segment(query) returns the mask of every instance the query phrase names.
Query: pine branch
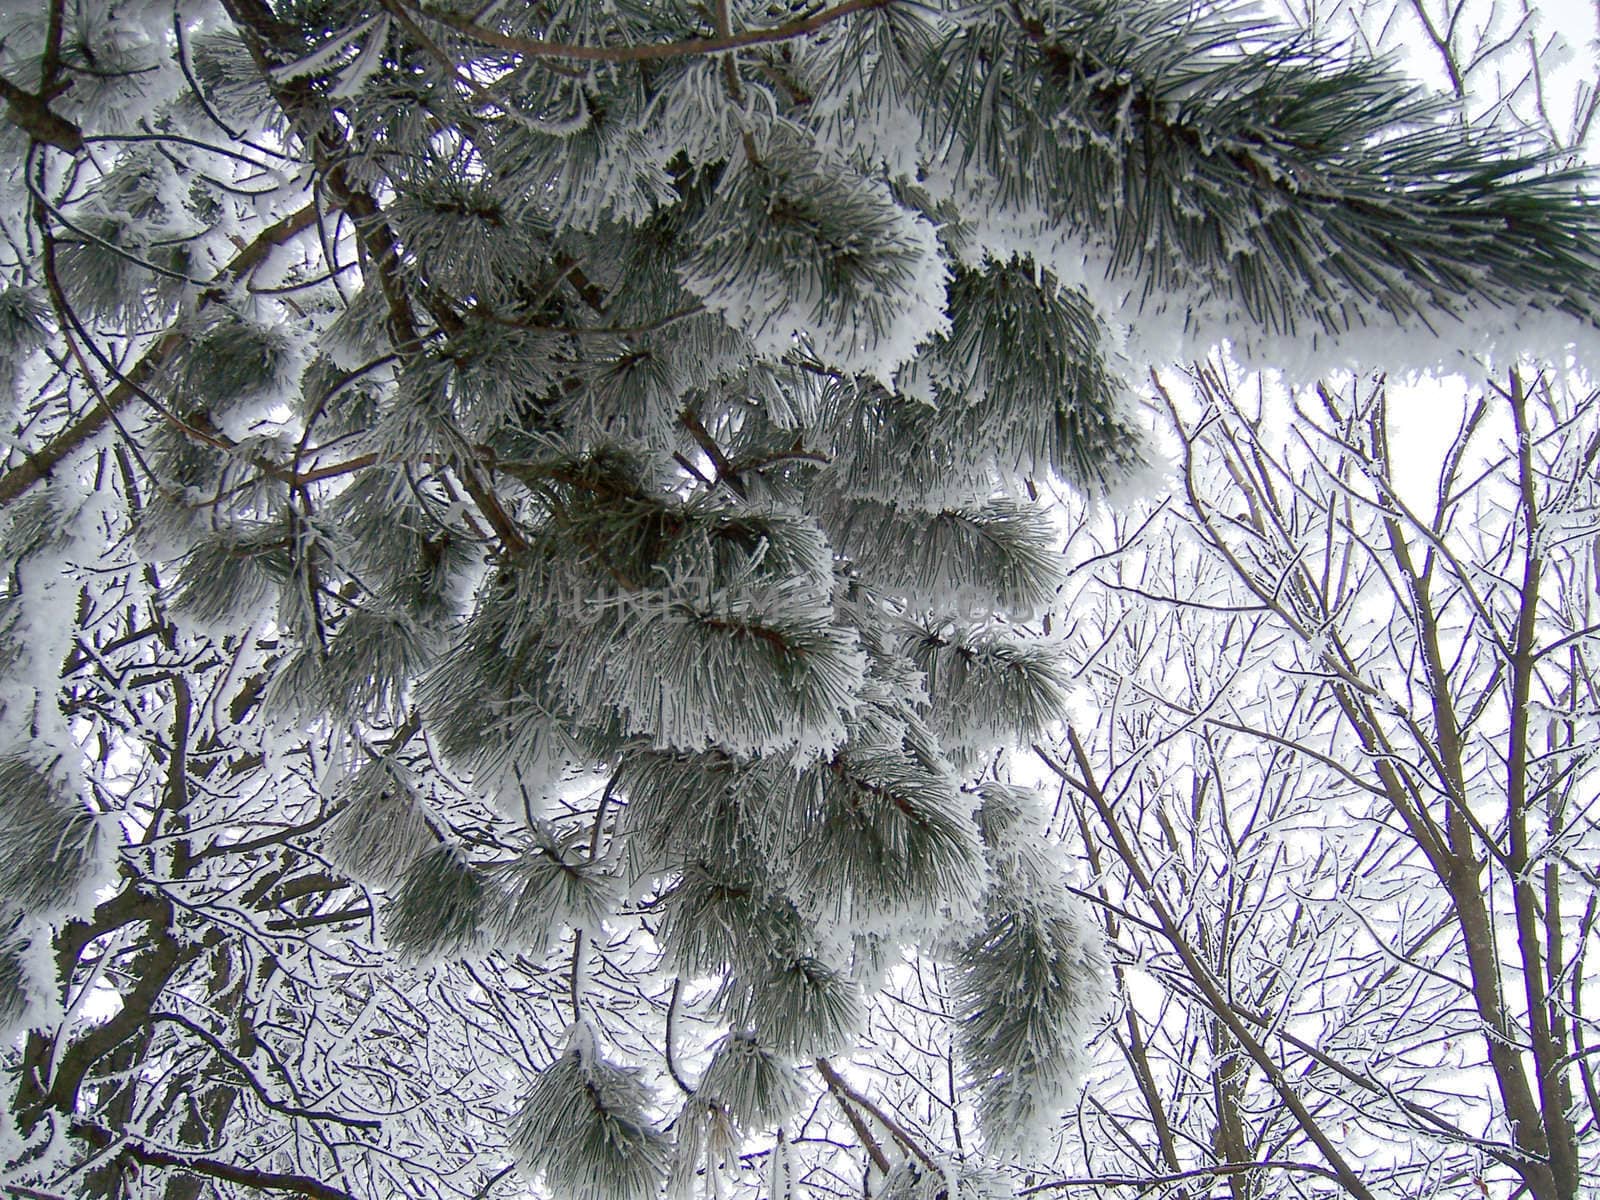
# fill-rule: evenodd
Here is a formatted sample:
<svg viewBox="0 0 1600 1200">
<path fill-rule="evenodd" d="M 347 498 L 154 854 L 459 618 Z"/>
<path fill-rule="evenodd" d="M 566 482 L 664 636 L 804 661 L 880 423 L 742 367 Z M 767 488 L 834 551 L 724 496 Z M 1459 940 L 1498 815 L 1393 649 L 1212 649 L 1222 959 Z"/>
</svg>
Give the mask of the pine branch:
<svg viewBox="0 0 1600 1200">
<path fill-rule="evenodd" d="M 35 141 L 75 154 L 83 149 L 84 139 L 81 129 L 74 123 L 52 111 L 44 97 L 23 90 L 4 77 L 0 75 L 0 98 L 6 102 L 6 112 L 9 119 Z M 57 93 L 65 89 L 57 87 Z"/>
<path fill-rule="evenodd" d="M 238 27 L 250 35 L 246 39 L 262 79 L 311 150 L 320 178 L 339 207 L 352 219 L 358 239 L 378 279 L 389 310 L 391 335 L 395 352 L 403 358 L 415 357 L 423 345 L 406 282 L 399 272 L 401 242 L 372 192 L 353 184 L 346 169 L 346 151 L 337 124 L 319 96 L 300 81 L 287 85 L 278 83 L 274 58 L 282 26 L 260 0 L 224 0 L 225 7 Z M 462 485 L 500 539 L 506 551 L 514 556 L 525 551 L 528 544 L 489 483 L 480 477 L 469 456 L 461 475 Z M 454 305 L 427 287 L 421 291 L 429 315 L 447 334 L 459 334 L 465 326 Z"/>
<path fill-rule="evenodd" d="M 311 152 L 318 176 L 336 203 L 352 220 L 360 246 L 376 273 L 390 312 L 390 334 L 400 355 L 414 354 L 422 345 L 408 292 L 396 269 L 400 253 L 398 240 L 373 194 L 351 183 L 345 165 L 345 147 L 341 144 L 337 126 L 321 97 L 300 79 L 288 85 L 277 82 L 278 42 L 295 31 L 282 25 L 261 0 L 224 0 L 225 8 L 245 39 L 262 80 Z M 443 309 L 433 314 L 443 328 L 460 328 L 460 319 L 451 311 Z"/>
<path fill-rule="evenodd" d="M 747 490 L 738 476 L 738 472 L 717 443 L 694 410 L 686 407 L 680 415 L 680 422 L 711 462 L 716 473 L 716 480 L 725 484 L 742 499 L 747 498 Z"/>
<path fill-rule="evenodd" d="M 834 1086 L 829 1078 L 829 1090 L 873 1163 L 886 1176 L 893 1166 L 881 1146 L 851 1102 L 848 1092 Z M 817 1059 L 820 1071 L 825 1060 Z"/>
<path fill-rule="evenodd" d="M 827 1058 L 821 1056 L 815 1060 L 815 1065 L 824 1078 L 830 1090 L 838 1096 L 849 1100 L 871 1114 L 904 1148 L 926 1166 L 930 1171 L 941 1172 L 940 1166 L 921 1144 L 895 1120 L 869 1099 L 861 1094 L 848 1083 Z"/>
<path fill-rule="evenodd" d="M 570 45 L 511 35 L 482 25 L 468 18 L 441 11 L 412 10 L 422 19 L 438 22 L 478 42 L 538 59 L 558 59 L 614 63 L 653 61 L 720 53 L 749 46 L 793 40 L 857 13 L 883 7 L 893 0 L 847 0 L 810 17 L 768 28 L 748 30 L 723 36 L 697 38 L 638 46 L 608 47 Z"/>
<path fill-rule="evenodd" d="M 1037 57 L 1039 73 L 1086 131 L 1116 147 L 1106 184 L 1128 191 L 1125 203 L 1102 209 L 1093 190 L 1043 190 L 1038 198 L 1078 224 L 1110 236 L 1117 267 L 1131 269 L 1156 291 L 1173 284 L 1208 290 L 1221 286 L 1261 327 L 1293 334 L 1306 318 L 1337 336 L 1351 321 L 1427 320 L 1438 311 L 1462 318 L 1484 300 L 1498 307 L 1534 303 L 1594 325 L 1598 317 L 1587 284 L 1597 262 L 1595 206 L 1562 193 L 1583 176 L 1502 136 L 1482 133 L 1470 141 L 1441 118 L 1442 103 L 1368 63 L 1309 64 L 1297 43 L 1279 40 L 1229 59 L 1216 52 L 1225 28 L 1196 26 L 1195 49 L 1151 19 L 1096 41 L 1115 5 L 1037 9 L 1009 0 L 1010 17 Z M 1053 135 L 1033 149 L 1034 166 L 1073 180 L 1099 160 L 1075 150 L 1056 160 Z M 1020 115 L 1033 102 L 1025 84 L 1018 80 L 1008 102 Z M 1140 12 L 1179 24 L 1181 7 L 1154 5 Z M 1242 256 L 1226 250 L 1243 238 L 1254 244 Z M 1260 218 L 1259 227 L 1239 224 L 1244 213 Z"/>
<path fill-rule="evenodd" d="M 674 1034 L 677 1014 L 679 1010 L 682 986 L 682 975 L 674 978 L 666 1016 L 663 1037 L 663 1048 L 665 1063 L 669 1075 L 673 1082 L 685 1096 L 693 1096 L 695 1092 L 682 1075 L 676 1060 L 674 1045 Z"/>
<path fill-rule="evenodd" d="M 35 451 L 23 451 L 24 461 L 0 477 L 0 507 L 25 495 L 35 485 L 48 477 L 55 467 L 97 435 L 112 421 L 115 414 L 143 396 L 190 341 L 191 334 L 186 326 L 176 325 L 160 336 L 131 369 L 121 374 L 116 385 L 104 394 L 104 401 Z M 264 229 L 221 270 L 201 296 L 202 306 L 221 301 L 230 282 L 242 277 L 259 264 L 275 249 L 314 224 L 319 214 L 315 204 L 309 204 Z"/>
</svg>

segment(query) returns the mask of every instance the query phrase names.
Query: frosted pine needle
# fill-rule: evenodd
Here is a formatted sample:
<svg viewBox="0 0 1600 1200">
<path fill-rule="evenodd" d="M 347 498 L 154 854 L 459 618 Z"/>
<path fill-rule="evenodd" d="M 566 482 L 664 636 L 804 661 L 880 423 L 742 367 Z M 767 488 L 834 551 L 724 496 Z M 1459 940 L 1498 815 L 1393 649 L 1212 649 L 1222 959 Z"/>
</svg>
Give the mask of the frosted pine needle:
<svg viewBox="0 0 1600 1200">
<path fill-rule="evenodd" d="M 513 1124 L 510 1139 L 520 1165 L 530 1178 L 542 1180 L 549 1193 L 574 1200 L 652 1200 L 667 1178 L 669 1153 L 665 1139 L 653 1128 L 645 1112 L 652 1098 L 635 1073 L 612 1065 L 601 1058 L 590 1044 L 567 1052 L 538 1076 Z M 576 1040 L 583 1041 L 586 1033 L 580 1030 Z"/>
<path fill-rule="evenodd" d="M 490 872 L 494 888 L 488 916 L 498 938 L 510 950 L 542 955 L 566 927 L 590 932 L 599 929 L 621 898 L 621 882 L 605 863 L 589 862 L 576 846 L 561 844 L 546 832 L 540 843 L 515 859 L 495 865 Z"/>
<path fill-rule="evenodd" d="M 357 879 L 380 888 L 389 888 L 401 879 L 409 866 L 417 859 L 438 845 L 438 838 L 430 824 L 423 802 L 416 794 L 407 770 L 389 759 L 377 759 L 364 765 L 341 787 L 341 810 L 321 831 L 324 850 L 335 865 Z"/>
<path fill-rule="evenodd" d="M 385 913 L 384 931 L 391 946 L 407 958 L 422 964 L 474 955 L 483 950 L 489 888 L 480 869 L 454 844 L 440 844 L 414 861 L 407 870 Z"/>
<path fill-rule="evenodd" d="M 863 999 L 857 986 L 842 973 L 814 958 L 804 956 L 774 964 L 766 974 L 753 980 L 739 1019 L 776 1051 L 798 1057 L 833 1053 L 853 1039 L 863 1020 Z"/>
<path fill-rule="evenodd" d="M 717 1045 L 697 1089 L 698 1093 L 719 1102 L 745 1130 L 767 1128 L 782 1121 L 798 1108 L 805 1098 L 804 1084 L 790 1062 L 762 1045 L 752 1032 L 743 1031 L 727 1034 Z"/>
<path fill-rule="evenodd" d="M 29 916 L 47 918 L 77 905 L 84 889 L 97 872 L 101 838 L 97 820 L 50 775 L 21 757 L 0 758 L 0 897 Z"/>
</svg>

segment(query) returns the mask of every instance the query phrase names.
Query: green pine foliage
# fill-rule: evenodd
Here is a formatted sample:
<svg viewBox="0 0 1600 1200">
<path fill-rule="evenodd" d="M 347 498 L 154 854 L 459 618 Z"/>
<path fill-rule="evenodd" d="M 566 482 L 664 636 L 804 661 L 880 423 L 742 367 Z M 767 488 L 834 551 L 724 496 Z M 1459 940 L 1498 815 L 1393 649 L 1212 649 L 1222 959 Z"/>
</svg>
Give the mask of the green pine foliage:
<svg viewBox="0 0 1600 1200">
<path fill-rule="evenodd" d="M 1065 891 L 1059 869 L 1042 846 L 1038 830 L 1041 804 L 1027 791 L 998 783 L 986 785 L 979 818 L 992 872 L 982 925 L 957 952 L 954 995 L 959 1016 L 958 1038 L 977 1090 L 978 1111 L 985 1127 L 1020 1144 L 1042 1136 L 1065 1091 L 1073 1085 L 1077 1065 L 1072 1059 L 1103 1010 L 1103 997 L 1084 981 L 1103 978 L 1109 966 L 1099 929 Z"/>
<path fill-rule="evenodd" d="M 668 1161 L 668 1147 L 645 1111 L 650 1094 L 634 1074 L 599 1057 L 592 1045 L 578 1045 L 558 1059 L 536 1079 L 516 1120 L 512 1136 L 521 1163 L 531 1177 L 541 1179 L 553 1194 L 573 1196 L 575 1200 L 650 1200 L 662 1184 Z M 575 1032 L 579 1044 L 590 1034 L 581 1028 Z"/>
<path fill-rule="evenodd" d="M 431 825 L 427 810 L 406 767 L 390 758 L 375 758 L 354 772 L 339 791 L 339 806 L 322 830 L 320 841 L 325 856 L 340 870 L 365 883 L 387 889 L 401 880 L 412 863 L 437 846 L 439 840 Z"/>
<path fill-rule="evenodd" d="M 780 1053 L 797 1059 L 843 1051 L 860 1032 L 864 1014 L 860 989 L 845 972 L 806 954 L 790 958 L 773 958 L 765 972 L 750 979 L 732 1009 L 735 1023 L 753 1029 L 756 1035 Z"/>
<path fill-rule="evenodd" d="M 0 1033 L 9 1034 L 25 1022 L 30 1010 L 30 990 L 21 957 L 25 947 L 23 941 L 8 933 L 0 942 Z"/>
<path fill-rule="evenodd" d="M 48 308 L 44 298 L 32 289 L 18 285 L 10 285 L 0 292 L 0 383 L 11 393 L 18 383 L 18 372 L 31 354 L 45 345 L 49 340 Z"/>
<path fill-rule="evenodd" d="M 186 1172 L 215 1147 L 235 1149 L 279 1191 L 317 1172 L 362 1195 L 407 1194 L 391 1164 L 427 1159 L 429 1197 L 509 1195 L 512 1169 L 573 1200 L 649 1200 L 665 1187 L 715 1190 L 742 1153 L 787 1155 L 783 1121 L 818 1121 L 822 1055 L 849 1054 L 872 1080 L 881 987 L 911 962 L 941 962 L 952 985 L 925 1008 L 954 1029 L 962 1112 L 997 1154 L 1056 1113 L 1110 991 L 1103 954 L 1050 861 L 1005 757 L 1059 720 L 1072 690 L 1047 624 L 1064 576 L 1048 497 L 1067 486 L 1099 496 L 1138 482 L 1150 456 L 1130 387 L 1151 348 L 1235 341 L 1267 353 L 1291 333 L 1356 354 L 1369 335 L 1465 339 L 1485 323 L 1550 339 L 1593 334 L 1596 212 L 1548 162 L 1486 132 L 1467 139 L 1440 104 L 1373 63 L 1327 56 L 1219 5 L 1130 0 L 796 2 L 203 0 L 172 6 L 82 2 L 69 22 L 0 15 L 0 63 L 17 169 L 1 188 L 0 375 L 17 382 L 0 495 L 7 507 L 0 734 L 78 755 L 104 824 L 16 753 L 0 760 L 0 918 L 37 963 L 58 948 L 62 990 L 161 1029 L 64 1062 L 77 1081 L 43 1082 L 76 1018 L 23 1044 L 16 1148 L 0 1140 L 1 1163 L 37 1195 L 59 1160 L 75 1185 L 120 1195 L 91 1159 L 128 1139 L 117 1169 Z M 10 940 L 0 950 L 0 1021 L 22 1007 Z M 702 1081 L 668 1131 L 680 1051 Z M 98 842 L 119 838 L 118 876 L 93 898 Z M 415 1053 L 451 1082 L 396 1083 Z M 100 937 L 139 956 L 100 977 Z M 197 1099 L 141 1089 L 195 1075 Z M 896 1167 L 887 1195 L 933 1195 Z M 863 1100 L 834 1091 L 861 1143 Z"/>
<path fill-rule="evenodd" d="M 697 1088 L 699 1094 L 710 1098 L 744 1128 L 761 1129 L 775 1126 L 793 1113 L 805 1099 L 805 1088 L 797 1073 L 785 1058 L 762 1045 L 752 1033 L 740 1031 L 727 1034 L 717 1045 Z"/>
<path fill-rule="evenodd" d="M 491 868 L 496 890 L 490 921 L 503 945 L 522 948 L 542 958 L 566 930 L 599 931 L 618 905 L 621 891 L 618 877 L 607 863 L 591 861 L 568 840 L 565 844 L 555 838 L 547 826 L 534 825 L 534 845 L 518 857 Z"/>
<path fill-rule="evenodd" d="M 0 894 L 11 911 L 47 918 L 79 908 L 84 894 L 96 881 L 102 849 L 101 829 L 94 816 L 63 785 L 54 771 L 42 769 L 20 753 L 0 756 Z"/>
<path fill-rule="evenodd" d="M 421 963 L 474 956 L 486 948 L 491 887 L 484 870 L 457 845 L 442 842 L 411 861 L 393 894 L 386 913 L 385 934 L 389 944 L 406 959 Z"/>
<path fill-rule="evenodd" d="M 908 1157 L 897 1165 L 884 1180 L 879 1194 L 887 1200 L 993 1200 L 1013 1194 L 1009 1182 L 997 1173 L 974 1164 L 957 1160 L 922 1162 Z"/>
</svg>

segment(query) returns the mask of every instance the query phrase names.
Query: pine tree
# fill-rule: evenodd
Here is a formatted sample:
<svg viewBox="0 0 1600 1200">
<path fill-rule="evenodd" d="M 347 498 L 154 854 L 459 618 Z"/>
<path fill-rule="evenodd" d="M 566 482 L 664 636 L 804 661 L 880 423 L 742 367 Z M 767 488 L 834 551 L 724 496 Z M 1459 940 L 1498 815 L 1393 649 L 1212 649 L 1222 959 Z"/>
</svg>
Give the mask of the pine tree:
<svg viewBox="0 0 1600 1200">
<path fill-rule="evenodd" d="M 1246 354 L 1345 359 L 1383 345 L 1560 345 L 1593 330 L 1600 238 L 1572 177 L 1516 143 L 1461 131 L 1441 106 L 1372 62 L 1339 59 L 1221 5 L 1135 2 L 554 3 L 58 0 L 5 18 L 0 58 L 6 112 L 0 358 L 15 400 L 1 490 L 9 577 L 0 601 L 0 1017 L 24 1033 L 2 1150 L 19 1185 L 129 1196 L 148 1175 L 170 1192 L 485 1195 L 523 1175 L 575 1200 L 636 1200 L 717 1183 L 754 1146 L 775 1193 L 807 1178 L 786 1126 L 829 1091 L 890 1190 L 998 1192 L 993 1172 L 939 1157 L 940 1130 L 908 1131 L 828 1057 L 886 1043 L 874 1016 L 908 963 L 936 964 L 986 1151 L 1037 1150 L 1110 987 L 1100 945 L 1040 845 L 1040 800 L 1006 780 L 1005 747 L 1028 744 L 1059 718 L 1073 683 L 1046 620 L 1063 572 L 1046 495 L 1061 483 L 1099 494 L 1137 478 L 1147 459 L 1128 385 L 1138 363 L 1227 336 Z"/>
</svg>

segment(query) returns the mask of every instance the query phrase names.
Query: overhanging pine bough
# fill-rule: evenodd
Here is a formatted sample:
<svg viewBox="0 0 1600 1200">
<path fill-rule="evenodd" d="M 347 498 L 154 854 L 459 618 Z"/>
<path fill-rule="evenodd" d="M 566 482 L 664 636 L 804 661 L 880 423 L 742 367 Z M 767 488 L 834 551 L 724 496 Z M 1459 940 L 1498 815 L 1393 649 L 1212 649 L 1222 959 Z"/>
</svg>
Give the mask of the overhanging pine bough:
<svg viewBox="0 0 1600 1200">
<path fill-rule="evenodd" d="M 769 1137 L 826 1084 L 873 1163 L 892 1166 L 873 1129 L 932 1165 L 946 1130 L 894 1121 L 828 1063 L 885 1004 L 875 986 L 908 946 L 952 969 L 947 1002 L 991 1150 L 1048 1122 L 1105 987 L 1098 946 L 1029 840 L 1042 815 L 992 767 L 994 746 L 1034 739 L 1064 704 L 1071 679 L 1039 625 L 1060 575 L 1038 491 L 1057 481 L 1099 489 L 1138 472 L 1142 452 L 1122 379 L 1139 354 L 1229 333 L 1246 347 L 1493 322 L 1579 336 L 1594 324 L 1595 219 L 1564 176 L 1490 138 L 1467 142 L 1433 104 L 1370 65 L 1329 63 L 1222 8 L 1190 21 L 1190 5 L 846 3 L 832 8 L 354 4 L 225 0 L 182 10 L 56 5 L 5 30 L 0 75 L 20 171 L 7 185 L 0 356 L 18 399 L 18 431 L 0 483 L 11 572 L 2 603 L 4 761 L 51 786 L 49 812 L 82 865 L 52 896 L 110 880 L 92 915 L 4 903 L 0 1013 L 29 1023 L 4 1151 L 15 1179 L 115 1195 L 116 1170 L 90 1157 L 125 1136 L 121 1163 L 226 1185 L 316 1177 L 333 1193 L 485 1194 L 515 1161 L 557 1192 L 613 1200 L 710 1178 L 747 1146 L 821 1179 L 830 1153 Z M 37 881 L 53 835 L 9 798 L 0 812 L 16 878 Z M 63 1011 L 92 987 L 118 997 L 100 1026 Z M 447 1051 L 402 1089 L 394 1055 Z M 176 1071 L 205 1079 L 193 1104 L 152 1081 Z M 209 1152 L 226 1143 L 273 1167 L 253 1174 Z M 351 1080 L 314 1110 L 285 1097 Z"/>
</svg>

